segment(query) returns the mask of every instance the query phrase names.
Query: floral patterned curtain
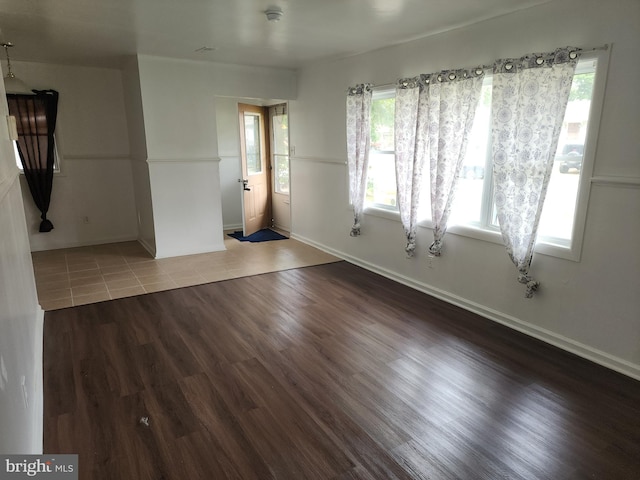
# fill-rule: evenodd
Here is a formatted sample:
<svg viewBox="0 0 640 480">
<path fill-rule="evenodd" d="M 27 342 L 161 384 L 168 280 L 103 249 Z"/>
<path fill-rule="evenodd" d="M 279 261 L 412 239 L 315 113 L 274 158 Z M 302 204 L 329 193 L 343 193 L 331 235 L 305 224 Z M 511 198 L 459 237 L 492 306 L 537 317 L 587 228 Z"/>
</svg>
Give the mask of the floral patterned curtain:
<svg viewBox="0 0 640 480">
<path fill-rule="evenodd" d="M 414 256 L 417 225 L 417 216 L 424 163 L 428 157 L 430 164 L 431 205 L 434 227 L 434 241 L 428 251 L 439 256 L 453 199 L 457 178 L 464 156 L 482 86 L 484 71 L 480 69 L 469 70 L 452 70 L 399 81 L 396 90 L 395 133 L 397 196 L 401 220 L 407 237 L 406 253 L 410 256 Z"/>
<path fill-rule="evenodd" d="M 466 152 L 467 144 L 475 116 L 484 78 L 484 70 L 479 68 L 470 70 L 451 70 L 432 75 L 429 84 L 429 110 L 428 123 L 432 221 L 434 225 L 434 241 L 428 249 L 431 254 L 439 256 L 441 251 L 459 174 Z"/>
<path fill-rule="evenodd" d="M 349 182 L 349 196 L 354 212 L 354 224 L 349 235 L 354 236 L 360 235 L 361 221 L 364 203 L 370 145 L 370 130 L 372 95 L 372 89 L 370 84 L 360 84 L 349 89 L 347 93 L 346 110 L 347 151 Z"/>
<path fill-rule="evenodd" d="M 533 54 L 517 59 L 504 59 L 496 61 L 493 68 L 492 119 L 492 142 L 493 172 L 497 217 L 508 254 L 519 271 L 518 281 L 526 285 L 526 298 L 532 298 L 540 283 L 532 279 L 529 272 L 540 217 L 549 181 L 573 77 L 579 54 L 576 49 L 566 47 L 546 54 Z"/>
<path fill-rule="evenodd" d="M 426 156 L 427 140 L 427 97 L 426 90 L 428 86 L 422 77 L 418 77 L 411 79 L 401 79 L 396 86 L 394 130 L 395 134 L 395 162 L 398 206 L 401 220 L 407 240 L 405 251 L 409 257 L 414 256 L 416 243 L 417 221 L 423 167 Z"/>
</svg>

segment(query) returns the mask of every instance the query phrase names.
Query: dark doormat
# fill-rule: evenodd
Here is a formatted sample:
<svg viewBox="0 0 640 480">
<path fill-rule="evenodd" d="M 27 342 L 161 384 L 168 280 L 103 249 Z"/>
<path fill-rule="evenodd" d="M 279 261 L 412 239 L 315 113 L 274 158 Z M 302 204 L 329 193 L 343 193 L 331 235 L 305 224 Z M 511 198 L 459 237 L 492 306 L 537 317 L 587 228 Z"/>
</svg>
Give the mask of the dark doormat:
<svg viewBox="0 0 640 480">
<path fill-rule="evenodd" d="M 243 231 L 238 231 L 228 234 L 228 236 L 235 238 L 240 241 L 244 242 L 247 241 L 255 243 L 258 242 L 287 239 L 287 237 L 267 228 L 258 231 L 248 236 L 243 236 Z"/>
</svg>

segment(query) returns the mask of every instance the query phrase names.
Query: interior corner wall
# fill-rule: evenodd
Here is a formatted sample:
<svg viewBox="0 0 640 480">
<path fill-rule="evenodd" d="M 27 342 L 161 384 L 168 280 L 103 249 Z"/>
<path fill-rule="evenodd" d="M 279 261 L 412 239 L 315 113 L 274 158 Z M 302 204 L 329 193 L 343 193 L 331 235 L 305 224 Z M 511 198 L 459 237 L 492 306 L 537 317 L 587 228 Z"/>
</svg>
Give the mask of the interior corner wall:
<svg viewBox="0 0 640 480">
<path fill-rule="evenodd" d="M 48 215 L 55 228 L 51 232 L 39 233 L 40 214 L 32 199 L 23 175 L 21 180 L 25 212 L 32 251 L 46 250 L 136 239 L 138 235 L 133 180 L 129 148 L 121 72 L 115 69 L 58 65 L 30 62 L 15 62 L 15 72 L 32 88 L 57 90 L 60 94 L 56 130 L 57 149 L 60 156 L 60 173 L 54 174 L 50 209 Z"/>
<path fill-rule="evenodd" d="M 12 146 L 6 128 L 0 128 L 0 452 L 4 454 L 41 454 L 43 447 L 43 396 L 42 359 L 43 325 L 44 313 L 38 304 L 23 205 Z M 4 85 L 0 85 L 0 94 L 3 99 L 0 103 L 0 118 L 8 114 Z"/>
<path fill-rule="evenodd" d="M 122 77 L 128 133 L 130 155 L 135 199 L 136 217 L 138 225 L 138 241 L 155 257 L 156 253 L 155 234 L 149 170 L 147 159 L 146 139 L 138 63 L 137 56 L 130 56 L 123 60 Z"/>
<path fill-rule="evenodd" d="M 261 98 L 280 98 L 289 99 L 295 96 L 296 74 L 289 70 L 187 61 L 141 55 L 137 55 L 147 151 L 157 258 L 224 250 L 221 177 L 216 110 L 216 98 L 221 96 Z"/>
<path fill-rule="evenodd" d="M 640 147 L 640 97 L 637 93 L 640 63 L 635 60 L 640 49 L 640 3 L 635 0 L 558 0 L 524 10 L 397 46 L 339 60 L 310 65 L 299 72 L 298 99 L 290 103 L 291 143 L 297 153 L 291 159 L 291 187 L 293 236 L 337 254 L 363 266 L 634 377 L 640 379 L 640 298 L 638 291 L 640 228 L 640 164 L 636 158 Z M 523 286 L 516 281 L 516 272 L 503 246 L 448 232 L 445 253 L 427 266 L 427 248 L 432 240 L 432 230 L 419 228 L 417 258 L 406 259 L 403 230 L 399 221 L 366 214 L 362 222 L 362 237 L 349 237 L 352 215 L 348 202 L 348 180 L 346 163 L 345 92 L 350 85 L 367 81 L 377 85 L 392 84 L 399 78 L 446 69 L 488 64 L 496 59 L 552 50 L 561 46 L 593 47 L 613 43 L 597 147 L 581 261 L 575 261 L 535 254 L 531 273 L 542 282 L 542 288 L 533 299 L 525 299 Z"/>
</svg>

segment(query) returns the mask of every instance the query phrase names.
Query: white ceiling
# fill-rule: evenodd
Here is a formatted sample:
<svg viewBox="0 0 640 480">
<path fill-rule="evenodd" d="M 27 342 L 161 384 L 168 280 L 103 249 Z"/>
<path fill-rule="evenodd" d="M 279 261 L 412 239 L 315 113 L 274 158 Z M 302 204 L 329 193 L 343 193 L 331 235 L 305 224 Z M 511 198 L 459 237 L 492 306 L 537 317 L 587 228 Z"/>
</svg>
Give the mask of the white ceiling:
<svg viewBox="0 0 640 480">
<path fill-rule="evenodd" d="M 444 31 L 540 4 L 552 0 L 0 0 L 0 25 L 2 40 L 14 43 L 10 58 L 16 60 L 117 67 L 122 56 L 138 53 L 170 57 L 252 65 L 298 68 L 309 62 L 352 55 Z M 269 6 L 279 6 L 285 14 L 280 22 L 267 22 L 264 12 Z M 202 47 L 215 47 L 212 52 L 195 52 Z"/>
</svg>

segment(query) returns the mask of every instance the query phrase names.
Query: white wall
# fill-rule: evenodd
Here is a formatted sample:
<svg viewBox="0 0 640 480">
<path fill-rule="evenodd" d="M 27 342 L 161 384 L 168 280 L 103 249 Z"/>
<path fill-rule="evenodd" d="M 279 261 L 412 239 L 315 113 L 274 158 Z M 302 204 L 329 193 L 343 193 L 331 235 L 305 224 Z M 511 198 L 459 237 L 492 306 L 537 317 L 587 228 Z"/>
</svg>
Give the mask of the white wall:
<svg viewBox="0 0 640 480">
<path fill-rule="evenodd" d="M 291 98 L 295 95 L 296 75 L 293 71 L 287 70 L 185 61 L 141 55 L 137 57 L 140 83 L 155 230 L 156 256 L 162 257 L 191 254 L 224 249 L 223 234 L 222 192 L 216 109 L 216 96 L 264 98 Z M 225 189 L 229 173 L 225 162 Z"/>
<path fill-rule="evenodd" d="M 42 250 L 135 239 L 137 235 L 137 224 L 121 72 L 114 69 L 94 68 L 22 62 L 15 62 L 15 71 L 32 88 L 56 90 L 60 93 L 56 134 L 61 161 L 61 173 L 55 174 L 48 218 L 54 223 L 54 230 L 47 233 L 38 232 L 40 216 L 28 190 L 25 179 L 21 179 L 25 209 L 32 251 Z M 88 217 L 89 223 L 83 222 L 83 217 Z"/>
<path fill-rule="evenodd" d="M 242 176 L 239 129 L 238 102 L 246 103 L 246 100 L 228 97 L 216 97 L 216 108 L 218 145 L 220 163 L 220 175 L 222 203 L 223 226 L 225 230 L 242 230 L 242 189 L 238 181 Z"/>
<path fill-rule="evenodd" d="M 124 59 L 122 75 L 123 87 L 128 130 L 129 145 L 136 207 L 136 215 L 138 223 L 138 240 L 152 255 L 156 255 L 155 233 L 153 215 L 153 208 L 147 156 L 146 140 L 141 90 L 137 57 L 133 56 Z"/>
<path fill-rule="evenodd" d="M 640 204 L 639 118 L 640 100 L 636 87 L 640 72 L 637 54 L 640 49 L 640 4 L 635 0 L 558 0 L 544 5 L 410 43 L 336 61 L 311 66 L 300 71 L 298 100 L 290 103 L 291 143 L 297 151 L 291 162 L 293 235 L 415 287 L 436 295 L 640 379 L 640 297 L 638 293 L 640 266 L 640 216 L 637 209 Z M 364 82 L 389 85 L 399 78 L 445 69 L 491 63 L 495 59 L 554 49 L 561 46 L 590 47 L 613 43 L 595 166 L 596 181 L 592 186 L 581 262 L 540 255 L 533 256 L 532 275 L 543 283 L 541 291 L 532 299 L 525 299 L 522 285 L 516 282 L 516 272 L 503 246 L 449 233 L 445 254 L 427 269 L 425 252 L 432 239 L 432 231 L 423 227 L 418 231 L 418 258 L 405 259 L 403 231 L 399 221 L 368 215 L 364 216 L 362 237 L 349 237 L 352 215 L 348 205 L 345 126 L 345 91 L 349 85 Z M 622 177 L 627 186 L 617 186 L 612 181 Z"/>
<path fill-rule="evenodd" d="M 22 199 L 13 153 L 13 149 L 5 127 L 0 125 L 0 453 L 42 453 L 43 425 L 42 344 L 44 313 L 38 305 L 29 246 L 29 239 L 25 222 Z M 0 117 L 4 118 L 8 114 L 6 100 L 1 100 L 0 105 Z M 5 98 L 4 85 L 0 81 L 0 97 Z"/>
</svg>

